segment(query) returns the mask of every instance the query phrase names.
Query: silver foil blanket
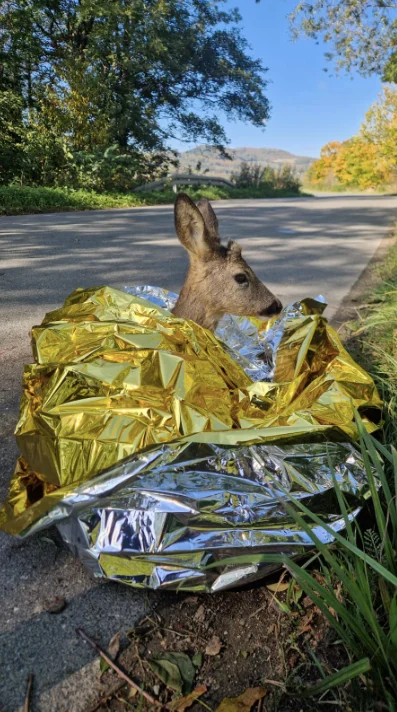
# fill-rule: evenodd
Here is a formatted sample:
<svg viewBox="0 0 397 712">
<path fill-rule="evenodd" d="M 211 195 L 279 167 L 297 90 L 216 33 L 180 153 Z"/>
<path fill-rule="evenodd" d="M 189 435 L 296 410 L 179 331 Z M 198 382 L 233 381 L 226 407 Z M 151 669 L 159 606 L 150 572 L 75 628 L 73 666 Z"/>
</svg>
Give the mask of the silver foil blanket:
<svg viewBox="0 0 397 712">
<path fill-rule="evenodd" d="M 336 532 L 344 528 L 333 483 L 336 479 L 345 494 L 350 518 L 355 519 L 368 493 L 365 469 L 359 450 L 349 441 L 355 437 L 353 406 L 360 409 L 368 431 L 376 428 L 370 413 L 381 405 L 372 380 L 349 356 L 321 315 L 326 305 L 323 298 L 307 299 L 288 307 L 266 329 L 259 321 L 229 316 L 223 318 L 215 335 L 238 366 L 246 391 L 239 413 L 240 429 L 231 429 L 218 419 L 218 433 L 206 427 L 165 441 L 167 430 L 159 430 L 158 441 L 145 442 L 133 455 L 123 434 L 133 432 L 124 399 L 141 391 L 134 385 L 138 368 L 127 378 L 124 363 L 134 359 L 140 343 L 141 379 L 160 378 L 144 356 L 160 341 L 157 332 L 142 329 L 142 299 L 164 311 L 173 308 L 177 295 L 155 287 L 143 286 L 118 290 L 88 290 L 86 302 L 77 290 L 59 311 L 47 315 L 44 326 L 36 329 L 36 366 L 27 367 L 24 407 L 18 428 L 23 458 L 11 484 L 9 498 L 0 513 L 0 526 L 21 537 L 55 524 L 64 539 L 95 577 L 104 578 L 143 588 L 217 592 L 251 582 L 278 568 L 273 555 L 299 556 L 314 547 L 310 536 L 299 528 L 286 505 L 294 495 Z M 72 479 L 73 467 L 83 473 L 94 456 L 107 457 L 119 422 L 120 457 L 91 475 Z M 117 385 L 117 413 L 99 431 L 99 424 Z M 124 304 L 126 292 L 136 298 L 138 326 L 135 333 L 129 332 L 131 304 Z M 168 340 L 173 336 L 173 317 L 162 312 L 157 321 Z M 68 454 L 67 464 L 52 470 L 46 463 L 57 463 L 58 452 Z M 332 542 L 333 536 L 321 526 L 314 531 L 323 542 Z M 200 354 L 206 337 L 199 333 L 194 353 Z M 49 424 L 54 423 L 54 445 L 48 446 Z M 223 352 L 210 334 L 211 353 Z M 38 390 L 56 376 L 56 385 L 47 391 Z M 57 449 L 58 430 L 63 427 L 62 451 Z M 190 403 L 201 408 L 200 392 Z M 185 391 L 189 385 L 192 371 L 186 370 Z M 85 431 L 79 419 L 85 407 Z M 62 386 L 66 394 L 62 403 L 58 394 Z M 203 379 L 211 397 L 213 386 Z M 228 367 L 232 372 L 236 365 L 228 358 Z M 75 334 L 84 334 L 76 347 Z M 64 356 L 68 342 L 71 355 Z M 87 314 L 81 326 L 80 313 Z"/>
<path fill-rule="evenodd" d="M 312 541 L 285 512 L 283 502 L 290 492 L 322 516 L 329 526 L 338 531 L 344 528 L 331 478 L 332 470 L 346 495 L 352 518 L 359 512 L 366 489 L 365 471 L 356 450 L 352 445 L 331 443 L 295 445 L 282 449 L 276 446 L 259 446 L 227 448 L 193 443 L 163 446 L 124 462 L 79 489 L 57 505 L 48 517 L 46 524 L 56 522 L 63 538 L 94 575 L 143 588 L 216 592 L 256 580 L 279 566 L 266 562 L 266 555 L 283 554 L 296 555 L 312 549 Z M 316 535 L 325 543 L 333 539 L 324 529 L 316 528 Z M 247 557 L 265 555 L 262 563 L 247 563 Z M 221 563 L 232 556 L 237 560 L 233 565 Z"/>
</svg>

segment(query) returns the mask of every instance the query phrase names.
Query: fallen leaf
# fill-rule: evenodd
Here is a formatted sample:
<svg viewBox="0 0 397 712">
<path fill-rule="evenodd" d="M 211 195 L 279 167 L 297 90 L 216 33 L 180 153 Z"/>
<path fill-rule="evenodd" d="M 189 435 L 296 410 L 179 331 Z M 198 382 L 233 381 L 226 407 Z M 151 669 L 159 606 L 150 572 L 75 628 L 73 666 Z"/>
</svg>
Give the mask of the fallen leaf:
<svg viewBox="0 0 397 712">
<path fill-rule="evenodd" d="M 282 583 L 278 582 L 276 583 L 267 585 L 267 589 L 273 592 L 283 592 L 287 590 L 291 584 L 287 583 Z"/>
<path fill-rule="evenodd" d="M 265 696 L 267 692 L 266 688 L 260 687 L 255 688 L 248 688 L 243 694 L 238 697 L 232 698 L 224 698 L 215 712 L 249 712 L 254 704 Z"/>
<path fill-rule="evenodd" d="M 200 668 L 202 666 L 203 662 L 203 656 L 201 652 L 196 652 L 192 659 L 193 664 L 196 668 Z"/>
<path fill-rule="evenodd" d="M 157 675 L 166 686 L 182 694 L 183 680 L 180 671 L 177 665 L 166 659 L 160 659 L 153 659 L 148 661 L 151 668 L 155 675 Z"/>
<path fill-rule="evenodd" d="M 303 607 L 306 609 L 310 607 L 314 606 L 314 602 L 308 597 L 306 596 L 303 601 Z"/>
<path fill-rule="evenodd" d="M 43 605 L 43 610 L 52 614 L 57 614 L 62 612 L 66 606 L 66 599 L 63 597 L 54 597 L 54 598 L 46 600 Z"/>
<path fill-rule="evenodd" d="M 185 695 L 192 692 L 196 670 L 190 657 L 184 653 L 169 653 L 165 652 L 160 654 L 157 658 L 153 658 L 148 661 L 153 672 L 169 687 Z"/>
<path fill-rule="evenodd" d="M 104 673 L 110 668 L 110 666 L 106 661 L 104 658 L 100 657 L 100 679 Z"/>
<path fill-rule="evenodd" d="M 137 688 L 129 687 L 128 699 L 130 699 L 136 696 L 138 692 Z"/>
<path fill-rule="evenodd" d="M 199 622 L 203 622 L 205 618 L 205 610 L 203 605 L 200 605 L 196 612 L 194 616 L 194 619 Z"/>
<path fill-rule="evenodd" d="M 107 651 L 112 660 L 115 660 L 119 652 L 120 648 L 120 641 L 122 633 L 118 632 L 113 635 L 109 643 Z M 102 656 L 100 659 L 100 676 L 101 676 L 111 667 Z"/>
<path fill-rule="evenodd" d="M 298 604 L 301 599 L 303 595 L 303 591 L 301 588 L 297 587 L 295 587 L 293 594 L 293 599 L 295 604 Z"/>
<path fill-rule="evenodd" d="M 222 644 L 218 636 L 214 635 L 206 646 L 205 653 L 210 656 L 216 656 L 219 654 L 222 647 Z"/>
<path fill-rule="evenodd" d="M 112 660 L 115 660 L 119 652 L 120 648 L 120 641 L 122 633 L 121 632 L 117 632 L 111 639 L 108 648 L 108 653 Z"/>
<path fill-rule="evenodd" d="M 207 692 L 207 688 L 205 685 L 201 685 L 196 688 L 193 692 L 186 696 L 178 699 L 173 703 L 172 702 L 171 708 L 173 712 L 183 712 L 187 709 L 201 696 Z"/>
</svg>

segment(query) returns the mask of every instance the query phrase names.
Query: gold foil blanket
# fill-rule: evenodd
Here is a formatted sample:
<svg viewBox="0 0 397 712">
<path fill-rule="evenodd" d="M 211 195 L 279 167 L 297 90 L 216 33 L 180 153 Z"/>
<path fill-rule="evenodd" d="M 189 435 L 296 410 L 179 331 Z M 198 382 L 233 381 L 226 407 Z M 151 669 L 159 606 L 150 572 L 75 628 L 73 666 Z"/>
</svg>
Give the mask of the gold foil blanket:
<svg viewBox="0 0 397 712">
<path fill-rule="evenodd" d="M 175 296 L 152 286 L 123 291 L 104 287 L 75 291 L 61 308 L 46 315 L 41 325 L 31 330 L 35 363 L 25 367 L 21 407 L 16 436 L 22 454 L 12 479 L 8 498 L 0 513 L 0 527 L 13 534 L 25 535 L 56 522 L 65 539 L 96 574 L 140 586 L 218 590 L 262 574 L 264 566 L 222 568 L 221 560 L 232 553 L 298 551 L 310 544 L 283 513 L 280 501 L 287 490 L 321 503 L 324 520 L 341 527 L 332 486 L 332 471 L 351 498 L 351 512 L 359 511 L 360 499 L 366 495 L 365 471 L 352 441 L 357 437 L 353 411 L 358 410 L 369 432 L 377 428 L 381 403 L 371 377 L 353 361 L 322 314 L 326 304 L 308 299 L 285 309 L 279 317 L 265 326 L 259 321 L 225 316 L 215 336 L 192 322 L 169 314 Z M 219 568 L 207 568 L 213 558 L 220 561 Z"/>
</svg>

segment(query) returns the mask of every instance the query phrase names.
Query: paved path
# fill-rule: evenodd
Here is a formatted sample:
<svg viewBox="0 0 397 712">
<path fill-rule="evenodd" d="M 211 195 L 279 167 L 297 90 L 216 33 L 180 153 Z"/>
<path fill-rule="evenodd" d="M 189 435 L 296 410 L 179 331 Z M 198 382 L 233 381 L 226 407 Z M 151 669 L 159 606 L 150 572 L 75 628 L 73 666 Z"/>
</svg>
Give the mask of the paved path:
<svg viewBox="0 0 397 712">
<path fill-rule="evenodd" d="M 148 283 L 179 290 L 188 261 L 174 234 L 171 205 L 140 209 L 0 218 L 0 498 L 4 498 L 16 454 L 12 433 L 17 417 L 22 367 L 30 358 L 29 328 L 40 322 L 45 312 L 58 306 L 75 287 L 108 284 L 122 288 L 125 284 Z M 44 532 L 21 544 L 0 534 L 0 568 L 1 574 L 0 629 L 2 633 L 0 644 L 0 709 L 4 712 L 14 712 L 23 701 L 26 676 L 32 670 L 35 675 L 34 709 L 77 712 L 84 703 L 84 684 L 80 682 L 92 673 L 92 653 L 75 635 L 75 626 L 81 626 L 105 645 L 116 630 L 129 630 L 146 605 L 159 597 L 111 584 L 94 584 L 53 535 Z M 241 241 L 244 255 L 263 280 L 284 302 L 321 293 L 329 300 L 328 317 L 332 315 L 369 261 L 397 215 L 397 199 L 389 197 L 333 196 L 304 199 L 228 201 L 217 204 L 222 236 Z M 68 605 L 63 613 L 54 616 L 41 611 L 41 602 L 54 594 L 67 597 Z M 69 677 L 74 703 L 65 684 L 60 689 L 59 682 Z M 82 689 L 80 703 L 75 695 Z"/>
</svg>

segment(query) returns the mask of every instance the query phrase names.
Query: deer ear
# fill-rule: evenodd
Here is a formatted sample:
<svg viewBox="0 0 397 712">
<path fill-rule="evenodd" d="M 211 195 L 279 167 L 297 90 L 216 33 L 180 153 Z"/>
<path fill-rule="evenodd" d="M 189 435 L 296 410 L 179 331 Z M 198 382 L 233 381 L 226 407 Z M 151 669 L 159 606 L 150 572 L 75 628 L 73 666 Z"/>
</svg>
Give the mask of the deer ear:
<svg viewBox="0 0 397 712">
<path fill-rule="evenodd" d="M 181 243 L 189 252 L 197 257 L 202 258 L 212 252 L 211 238 L 201 213 L 191 199 L 185 193 L 180 193 L 177 197 L 175 204 L 175 226 L 177 235 Z"/>
<path fill-rule="evenodd" d="M 218 220 L 214 211 L 210 203 L 207 198 L 201 198 L 197 204 L 199 210 L 203 217 L 205 224 L 210 235 L 213 240 L 219 244 L 220 244 L 219 229 Z"/>
</svg>

